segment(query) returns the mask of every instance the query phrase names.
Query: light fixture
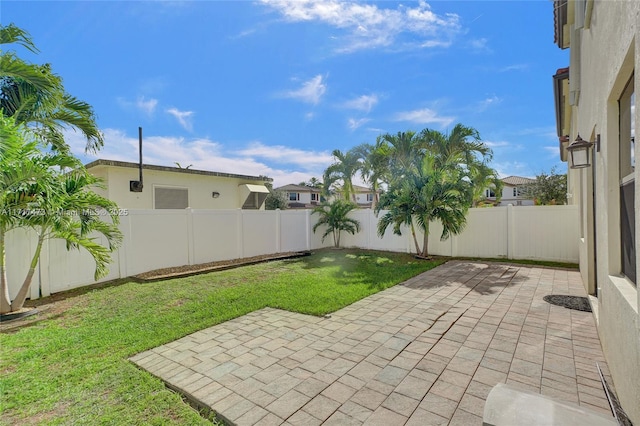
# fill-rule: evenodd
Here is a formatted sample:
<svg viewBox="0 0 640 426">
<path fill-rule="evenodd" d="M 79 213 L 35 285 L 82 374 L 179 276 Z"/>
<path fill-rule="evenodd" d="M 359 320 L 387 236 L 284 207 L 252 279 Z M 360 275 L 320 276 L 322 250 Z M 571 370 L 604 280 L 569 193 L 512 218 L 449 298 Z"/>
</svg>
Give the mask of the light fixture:
<svg viewBox="0 0 640 426">
<path fill-rule="evenodd" d="M 215 191 L 213 192 L 212 193 L 212 198 L 218 198 L 220 195 L 220 193 Z"/>
<path fill-rule="evenodd" d="M 577 139 L 566 148 L 570 155 L 570 168 L 575 169 L 590 167 L 592 159 L 591 149 L 594 145 L 598 153 L 600 149 L 600 136 L 598 133 L 595 143 L 583 140 L 578 133 Z"/>
</svg>

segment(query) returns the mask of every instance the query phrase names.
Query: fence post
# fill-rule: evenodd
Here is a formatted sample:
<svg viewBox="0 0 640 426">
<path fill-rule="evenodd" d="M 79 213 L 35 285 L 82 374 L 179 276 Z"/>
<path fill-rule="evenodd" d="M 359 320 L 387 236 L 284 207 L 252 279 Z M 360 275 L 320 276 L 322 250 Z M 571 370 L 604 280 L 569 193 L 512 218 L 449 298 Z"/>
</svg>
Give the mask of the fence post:
<svg viewBox="0 0 640 426">
<path fill-rule="evenodd" d="M 516 234 L 515 231 L 514 208 L 513 204 L 507 204 L 507 222 L 506 226 L 507 238 L 507 259 L 514 259 L 515 253 L 515 238 Z"/>
<path fill-rule="evenodd" d="M 278 253 L 282 252 L 281 243 L 282 236 L 281 235 L 281 210 L 276 208 L 275 212 L 276 212 L 275 218 L 276 224 L 275 222 L 276 244 L 276 249 L 277 253 Z"/>
<path fill-rule="evenodd" d="M 129 276 L 128 271 L 127 259 L 128 247 L 132 243 L 131 220 L 130 212 L 125 216 L 120 217 L 120 221 L 119 228 L 123 235 L 122 243 L 117 253 L 118 259 L 119 278 L 125 278 Z"/>
<path fill-rule="evenodd" d="M 310 217 L 311 211 L 307 209 L 305 209 L 305 221 L 306 227 L 305 225 L 306 233 L 306 250 L 309 251 L 311 250 L 311 232 L 312 232 L 311 228 Z"/>
</svg>

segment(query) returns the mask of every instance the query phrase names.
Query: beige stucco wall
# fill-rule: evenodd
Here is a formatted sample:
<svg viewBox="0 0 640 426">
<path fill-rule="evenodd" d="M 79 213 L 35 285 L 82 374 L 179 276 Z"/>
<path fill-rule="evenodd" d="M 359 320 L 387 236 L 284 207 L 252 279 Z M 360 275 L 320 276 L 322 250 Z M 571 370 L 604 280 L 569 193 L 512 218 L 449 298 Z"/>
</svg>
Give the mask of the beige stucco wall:
<svg viewBox="0 0 640 426">
<path fill-rule="evenodd" d="M 143 174 L 144 187 L 142 193 L 130 192 L 128 183 L 132 180 L 138 180 L 139 176 L 138 169 L 125 167 L 99 165 L 88 169 L 93 175 L 103 178 L 108 188 L 101 193 L 118 204 L 120 208 L 133 209 L 154 209 L 154 202 L 153 195 L 155 186 L 183 188 L 189 188 L 189 207 L 196 209 L 236 209 L 242 207 L 240 184 L 264 184 L 259 181 L 247 179 L 205 175 L 144 169 Z M 212 192 L 220 193 L 219 198 L 213 198 Z M 261 209 L 265 209 L 263 204 Z"/>
<path fill-rule="evenodd" d="M 635 424 L 640 424 L 640 319 L 639 315 L 640 297 L 637 287 L 621 275 L 620 252 L 619 175 L 618 109 L 617 102 L 624 87 L 635 69 L 635 91 L 636 95 L 635 128 L 640 129 L 640 111 L 637 107 L 638 91 L 640 86 L 640 1 L 594 1 L 590 26 L 572 37 L 571 50 L 576 49 L 581 38 L 579 60 L 571 63 L 570 78 L 580 79 L 578 104 L 573 107 L 571 141 L 579 134 L 585 139 L 594 140 L 597 134 L 601 135 L 601 150 L 595 154 L 595 199 L 591 198 L 592 171 L 586 169 L 569 171 L 569 191 L 572 195 L 571 202 L 580 204 L 581 217 L 580 262 L 582 275 L 588 288 L 597 282 L 598 292 L 598 324 L 601 341 L 618 395 L 624 409 Z M 638 243 L 640 208 L 640 169 L 635 168 L 635 183 L 636 248 L 640 247 Z M 591 233 L 595 222 L 596 230 L 595 254 Z M 636 250 L 636 264 L 640 265 L 640 250 Z M 592 258 L 597 255 L 596 270 Z M 592 208 L 592 200 L 596 207 L 595 217 Z M 639 151 L 636 146 L 636 159 Z"/>
</svg>

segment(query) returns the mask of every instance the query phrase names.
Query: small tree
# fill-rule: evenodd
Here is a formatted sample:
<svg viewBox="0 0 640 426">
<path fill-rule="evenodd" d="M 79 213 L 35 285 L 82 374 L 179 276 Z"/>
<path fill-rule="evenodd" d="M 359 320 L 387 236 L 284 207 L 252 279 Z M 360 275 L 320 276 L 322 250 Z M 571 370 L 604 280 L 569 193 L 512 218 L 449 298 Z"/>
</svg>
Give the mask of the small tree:
<svg viewBox="0 0 640 426">
<path fill-rule="evenodd" d="M 329 234 L 333 234 L 334 248 L 339 248 L 341 232 L 346 231 L 353 235 L 360 230 L 360 222 L 354 219 L 348 217 L 349 212 L 358 208 L 356 204 L 342 199 L 338 199 L 330 203 L 324 202 L 313 209 L 312 214 L 318 214 L 320 217 L 318 221 L 312 228 L 314 233 L 320 226 L 326 226 L 326 230 L 322 236 L 322 242 Z"/>
<path fill-rule="evenodd" d="M 89 187 L 99 183 L 96 178 L 88 174 L 77 159 L 64 152 L 54 154 L 41 152 L 36 143 L 28 140 L 31 133 L 23 126 L 16 126 L 13 119 L 0 117 L 0 313 L 7 313 L 21 309 L 29 290 L 44 240 L 51 238 L 65 239 L 68 248 L 84 248 L 96 261 L 95 280 L 106 275 L 111 253 L 118 245 L 122 236 L 117 226 L 118 218 L 114 203 L 90 191 Z M 38 233 L 38 239 L 28 272 L 16 297 L 11 301 L 6 273 L 6 254 L 5 235 L 14 228 L 32 228 Z M 95 241 L 94 231 L 106 237 L 109 247 L 105 247 Z M 111 216 L 111 223 L 100 220 L 103 213 Z M 66 173 L 62 171 L 68 167 L 75 167 L 73 171 Z"/>
<path fill-rule="evenodd" d="M 548 174 L 544 172 L 536 176 L 535 182 L 526 186 L 523 191 L 526 196 L 533 198 L 536 205 L 558 205 L 567 204 L 567 174 L 557 174 L 554 166 Z"/>
</svg>

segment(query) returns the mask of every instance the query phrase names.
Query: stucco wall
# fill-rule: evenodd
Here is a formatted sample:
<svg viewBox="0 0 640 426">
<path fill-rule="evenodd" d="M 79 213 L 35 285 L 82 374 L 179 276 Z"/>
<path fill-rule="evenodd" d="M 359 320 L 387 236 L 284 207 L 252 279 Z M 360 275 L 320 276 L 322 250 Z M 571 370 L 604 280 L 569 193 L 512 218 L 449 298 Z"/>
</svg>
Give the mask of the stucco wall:
<svg viewBox="0 0 640 426">
<path fill-rule="evenodd" d="M 572 37 L 570 49 L 577 49 L 581 38 L 579 61 L 572 62 L 570 78 L 579 79 L 580 92 L 577 105 L 574 105 L 571 141 L 579 134 L 586 140 L 594 140 L 597 134 L 601 135 L 600 152 L 595 152 L 595 216 L 591 204 L 591 178 L 589 170 L 571 171 L 569 180 L 574 202 L 581 203 L 581 235 L 585 237 L 580 246 L 580 262 L 584 279 L 588 281 L 593 273 L 593 256 L 597 255 L 597 280 L 599 311 L 599 332 L 604 351 L 622 406 L 635 424 L 640 424 L 640 319 L 638 313 L 640 298 L 636 287 L 627 279 L 621 276 L 620 249 L 619 179 L 618 100 L 622 91 L 635 69 L 636 106 L 640 84 L 640 1 L 593 2 L 593 10 L 590 26 Z M 640 215 L 640 169 L 635 168 L 635 183 L 636 248 L 640 247 L 638 243 L 638 219 Z M 596 250 L 589 246 L 594 220 L 596 231 Z M 640 128 L 640 110 L 635 106 L 635 129 Z M 640 265 L 640 251 L 636 250 L 636 264 Z M 635 159 L 639 158 L 637 147 Z"/>
<path fill-rule="evenodd" d="M 139 193 L 129 191 L 129 181 L 139 179 L 139 171 L 133 168 L 108 166 L 93 166 L 89 171 L 95 175 L 104 178 L 107 184 L 107 197 L 117 203 L 121 208 L 134 209 L 154 209 L 153 195 L 155 186 L 183 188 L 189 188 L 189 207 L 196 209 L 234 209 L 243 206 L 238 186 L 242 184 L 263 184 L 258 181 L 245 179 L 153 170 L 144 169 L 143 174 L 144 189 Z M 215 190 L 221 195 L 217 198 L 213 198 L 212 194 Z"/>
</svg>

